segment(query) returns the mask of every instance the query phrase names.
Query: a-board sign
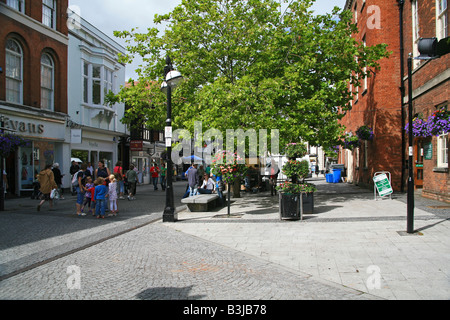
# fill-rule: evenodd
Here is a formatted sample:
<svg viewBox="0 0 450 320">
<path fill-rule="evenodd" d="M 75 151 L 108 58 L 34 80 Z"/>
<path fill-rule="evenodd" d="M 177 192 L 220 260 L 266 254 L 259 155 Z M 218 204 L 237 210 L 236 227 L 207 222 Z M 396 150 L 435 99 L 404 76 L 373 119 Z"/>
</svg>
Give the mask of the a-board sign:
<svg viewBox="0 0 450 320">
<path fill-rule="evenodd" d="M 387 196 L 393 193 L 393 188 L 392 190 L 391 184 L 387 175 L 383 173 L 383 174 L 376 175 L 373 179 L 376 187 L 380 196 L 383 197 L 383 196 Z"/>
</svg>

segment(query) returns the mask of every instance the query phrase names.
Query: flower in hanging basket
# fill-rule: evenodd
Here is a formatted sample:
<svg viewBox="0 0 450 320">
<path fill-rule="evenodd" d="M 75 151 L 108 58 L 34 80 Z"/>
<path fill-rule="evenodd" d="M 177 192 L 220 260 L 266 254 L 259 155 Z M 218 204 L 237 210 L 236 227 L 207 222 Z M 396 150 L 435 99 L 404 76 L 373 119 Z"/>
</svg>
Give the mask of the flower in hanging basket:
<svg viewBox="0 0 450 320">
<path fill-rule="evenodd" d="M 369 127 L 365 125 L 363 125 L 356 131 L 356 135 L 358 136 L 360 140 L 369 140 L 369 141 L 373 140 L 374 136 L 374 134 L 373 130 Z"/>
<path fill-rule="evenodd" d="M 0 135 L 0 156 L 5 158 L 9 156 L 12 152 L 14 152 L 20 147 L 21 147 L 29 145 L 29 141 L 17 135 L 9 133 L 3 133 L 1 134 Z"/>
<path fill-rule="evenodd" d="M 358 136 L 351 135 L 347 135 L 344 139 L 343 144 L 344 142 L 344 149 L 352 150 L 357 147 L 358 147 L 360 143 L 359 140 Z"/>
<path fill-rule="evenodd" d="M 299 184 L 287 181 L 283 182 L 278 186 L 276 188 L 280 193 L 289 194 L 309 193 L 316 192 L 317 188 L 313 184 L 309 183 L 301 183 Z"/>
<path fill-rule="evenodd" d="M 442 134 L 445 134 L 450 132 L 450 111 L 449 111 L 444 108 L 443 108 L 434 112 L 428 119 L 426 123 L 427 131 L 428 131 L 430 135 L 438 136 Z"/>
<path fill-rule="evenodd" d="M 429 132 L 428 125 L 427 121 L 426 121 L 419 117 L 417 117 L 413 119 L 412 124 L 412 131 L 414 136 L 417 137 L 426 137 L 431 136 L 431 133 Z M 407 133 L 409 133 L 409 122 L 405 127 L 406 134 Z"/>
<path fill-rule="evenodd" d="M 307 152 L 307 148 L 305 144 L 301 143 L 288 143 L 285 148 L 285 153 L 288 158 L 300 158 L 304 156 Z"/>
</svg>

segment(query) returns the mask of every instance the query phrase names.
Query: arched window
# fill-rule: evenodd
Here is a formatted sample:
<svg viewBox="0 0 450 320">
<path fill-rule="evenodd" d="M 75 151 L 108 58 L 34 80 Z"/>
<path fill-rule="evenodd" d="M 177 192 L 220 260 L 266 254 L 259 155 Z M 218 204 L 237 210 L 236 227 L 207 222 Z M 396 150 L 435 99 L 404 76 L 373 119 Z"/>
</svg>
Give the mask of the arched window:
<svg viewBox="0 0 450 320">
<path fill-rule="evenodd" d="M 52 58 L 45 52 L 41 57 L 41 107 L 47 110 L 54 111 L 54 64 Z"/>
<path fill-rule="evenodd" d="M 23 103 L 23 52 L 21 47 L 19 43 L 13 39 L 9 39 L 6 43 L 6 65 L 5 69 L 6 73 L 6 101 L 21 104 Z"/>
</svg>

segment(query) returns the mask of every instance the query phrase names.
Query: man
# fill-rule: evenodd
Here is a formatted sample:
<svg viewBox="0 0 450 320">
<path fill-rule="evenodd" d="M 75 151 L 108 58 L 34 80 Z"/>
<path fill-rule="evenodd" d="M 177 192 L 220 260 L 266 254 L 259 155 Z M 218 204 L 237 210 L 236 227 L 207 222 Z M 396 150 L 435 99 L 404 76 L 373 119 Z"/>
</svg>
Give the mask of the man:
<svg viewBox="0 0 450 320">
<path fill-rule="evenodd" d="M 199 183 L 198 175 L 197 170 L 197 164 L 194 163 L 191 168 L 190 167 L 187 173 L 187 176 L 189 188 L 189 192 L 190 196 L 198 195 L 197 194 L 197 190 Z"/>
<path fill-rule="evenodd" d="M 126 173 L 127 182 L 129 187 L 128 186 L 129 191 L 128 200 L 135 200 L 136 189 L 137 177 L 137 172 L 133 169 L 135 168 L 133 164 L 131 164 L 128 171 Z"/>
<path fill-rule="evenodd" d="M 158 186 L 157 188 L 159 173 L 160 169 L 159 168 L 156 164 L 157 163 L 153 163 L 152 168 L 151 166 L 150 171 L 154 188 L 155 191 L 158 190 Z"/>
</svg>

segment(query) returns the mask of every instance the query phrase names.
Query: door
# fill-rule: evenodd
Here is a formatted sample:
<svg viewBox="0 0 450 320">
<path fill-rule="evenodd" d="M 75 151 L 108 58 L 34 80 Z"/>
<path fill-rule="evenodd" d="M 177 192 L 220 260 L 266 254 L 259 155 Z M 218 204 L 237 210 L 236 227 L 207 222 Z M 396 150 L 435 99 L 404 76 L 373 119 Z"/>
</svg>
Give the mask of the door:
<svg viewBox="0 0 450 320">
<path fill-rule="evenodd" d="M 423 139 L 417 139 L 415 140 L 414 151 L 414 169 L 415 188 L 423 188 L 424 168 L 423 169 L 424 164 L 423 159 L 424 161 L 424 143 Z"/>
</svg>

